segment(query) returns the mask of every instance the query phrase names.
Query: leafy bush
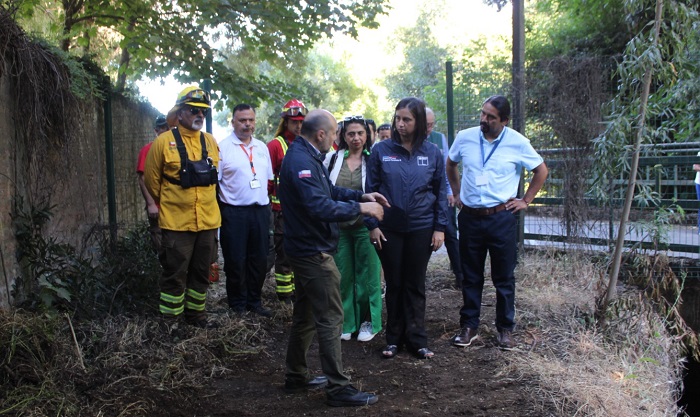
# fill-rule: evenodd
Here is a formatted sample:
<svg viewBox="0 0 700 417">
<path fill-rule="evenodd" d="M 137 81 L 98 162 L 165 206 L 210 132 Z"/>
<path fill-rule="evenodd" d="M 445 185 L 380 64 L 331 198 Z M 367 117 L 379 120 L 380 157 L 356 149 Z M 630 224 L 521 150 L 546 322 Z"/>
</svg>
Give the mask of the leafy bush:
<svg viewBox="0 0 700 417">
<path fill-rule="evenodd" d="M 43 234 L 44 226 L 51 220 L 53 207 L 46 203 L 24 209 L 19 199 L 13 218 L 19 251 L 19 259 L 22 275 L 15 280 L 13 295 L 19 307 L 35 311 L 54 312 L 66 312 L 79 318 L 94 318 L 112 314 L 125 314 L 156 309 L 157 280 L 160 273 L 158 261 L 147 237 L 147 226 L 145 222 L 137 228 L 128 232 L 112 246 L 109 235 L 104 228 L 93 228 L 96 250 L 93 255 L 82 253 L 72 246 L 58 241 L 56 237 L 47 237 Z"/>
</svg>

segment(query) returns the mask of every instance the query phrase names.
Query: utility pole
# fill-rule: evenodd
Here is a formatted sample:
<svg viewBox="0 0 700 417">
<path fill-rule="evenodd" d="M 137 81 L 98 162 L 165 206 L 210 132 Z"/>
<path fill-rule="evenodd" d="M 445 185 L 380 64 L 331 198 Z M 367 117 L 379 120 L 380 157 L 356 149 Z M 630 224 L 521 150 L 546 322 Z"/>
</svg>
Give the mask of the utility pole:
<svg viewBox="0 0 700 417">
<path fill-rule="evenodd" d="M 524 78 L 525 46 L 525 29 L 524 6 L 524 0 L 513 0 L 512 5 L 513 9 L 512 60 L 512 128 L 524 135 L 525 124 L 524 121 L 524 97 L 525 93 Z"/>
<path fill-rule="evenodd" d="M 522 134 L 525 134 L 524 111 L 524 97 L 525 93 L 524 82 L 525 40 L 524 0 L 512 0 L 513 13 L 512 56 L 512 123 L 511 127 Z M 517 237 L 519 246 L 522 247 L 524 242 L 524 230 L 525 210 L 520 210 L 518 218 L 518 230 Z M 521 174 L 521 178 L 518 191 L 519 196 L 524 195 L 524 182 Z"/>
</svg>

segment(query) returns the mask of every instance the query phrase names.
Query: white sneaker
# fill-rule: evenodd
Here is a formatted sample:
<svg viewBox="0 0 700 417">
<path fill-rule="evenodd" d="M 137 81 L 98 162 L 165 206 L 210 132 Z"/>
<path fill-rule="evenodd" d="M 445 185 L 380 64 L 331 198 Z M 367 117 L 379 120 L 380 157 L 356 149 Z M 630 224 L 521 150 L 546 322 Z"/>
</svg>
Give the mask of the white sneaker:
<svg viewBox="0 0 700 417">
<path fill-rule="evenodd" d="M 366 342 L 372 340 L 376 333 L 372 333 L 372 324 L 369 322 L 363 322 L 361 325 L 360 330 L 358 336 L 358 341 L 362 342 Z"/>
<path fill-rule="evenodd" d="M 343 341 L 347 341 L 351 340 L 351 333 L 343 333 L 340 335 L 340 339 Z"/>
</svg>

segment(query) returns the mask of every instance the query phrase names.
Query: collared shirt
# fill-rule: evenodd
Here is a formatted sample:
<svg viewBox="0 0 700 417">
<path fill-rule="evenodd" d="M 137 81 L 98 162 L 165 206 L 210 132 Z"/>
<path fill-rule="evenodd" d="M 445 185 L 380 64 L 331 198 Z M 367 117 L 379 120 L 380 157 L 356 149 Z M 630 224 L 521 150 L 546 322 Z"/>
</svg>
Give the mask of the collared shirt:
<svg viewBox="0 0 700 417">
<path fill-rule="evenodd" d="M 268 149 L 265 143 L 252 137 L 247 146 L 233 132 L 219 143 L 220 153 L 219 174 L 219 198 L 223 203 L 236 206 L 261 205 L 266 205 L 270 202 L 267 189 L 268 181 L 273 179 L 272 165 Z"/>
<path fill-rule="evenodd" d="M 144 180 L 147 188 L 156 202 L 160 204 L 159 219 L 159 225 L 162 229 L 178 231 L 199 231 L 215 229 L 221 226 L 221 218 L 216 198 L 216 185 L 200 186 L 185 189 L 168 181 L 163 175 L 178 179 L 181 165 L 180 157 L 172 131 L 168 131 L 158 136 L 153 143 L 147 155 L 144 171 Z M 190 160 L 200 160 L 202 156 L 202 150 L 200 138 L 200 131 L 193 131 L 180 126 L 178 128 L 187 151 L 187 155 Z M 219 159 L 218 147 L 216 141 L 212 135 L 204 133 L 208 157 L 212 158 L 213 164 L 218 167 Z"/>
<path fill-rule="evenodd" d="M 449 152 L 449 158 L 454 162 L 462 162 L 463 170 L 462 175 L 460 197 L 463 204 L 473 208 L 483 208 L 495 206 L 505 202 L 509 199 L 516 197 L 521 173 L 522 167 L 531 170 L 543 163 L 543 159 L 534 149 L 527 138 L 506 126 L 500 137 L 490 143 L 485 139 L 479 127 L 473 127 L 459 132 Z"/>
</svg>

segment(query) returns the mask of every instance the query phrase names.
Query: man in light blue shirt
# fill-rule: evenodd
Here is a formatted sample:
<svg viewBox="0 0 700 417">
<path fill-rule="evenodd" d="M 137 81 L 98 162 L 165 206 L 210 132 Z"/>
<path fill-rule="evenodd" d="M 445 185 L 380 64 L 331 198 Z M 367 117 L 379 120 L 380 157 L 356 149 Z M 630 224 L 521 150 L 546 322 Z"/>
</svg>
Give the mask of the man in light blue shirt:
<svg viewBox="0 0 700 417">
<path fill-rule="evenodd" d="M 486 255 L 490 253 L 492 280 L 497 293 L 496 320 L 499 346 L 507 350 L 515 346 L 512 335 L 515 325 L 515 276 L 517 236 L 516 213 L 527 208 L 543 185 L 548 175 L 548 170 L 541 156 L 534 150 L 529 140 L 516 131 L 507 127 L 510 115 L 510 104 L 504 96 L 492 96 L 484 102 L 481 112 L 480 126 L 460 131 L 450 149 L 446 168 L 448 179 L 454 195 L 460 195 L 460 201 L 456 204 L 462 207 L 458 217 L 460 248 L 460 255 L 464 277 L 462 291 L 464 304 L 460 311 L 460 331 L 453 340 L 453 344 L 460 347 L 469 346 L 478 336 L 478 331 Z M 516 198 L 522 167 L 534 173 L 526 194 L 521 198 Z M 463 171 L 460 185 L 458 165 L 462 161 Z"/>
</svg>

